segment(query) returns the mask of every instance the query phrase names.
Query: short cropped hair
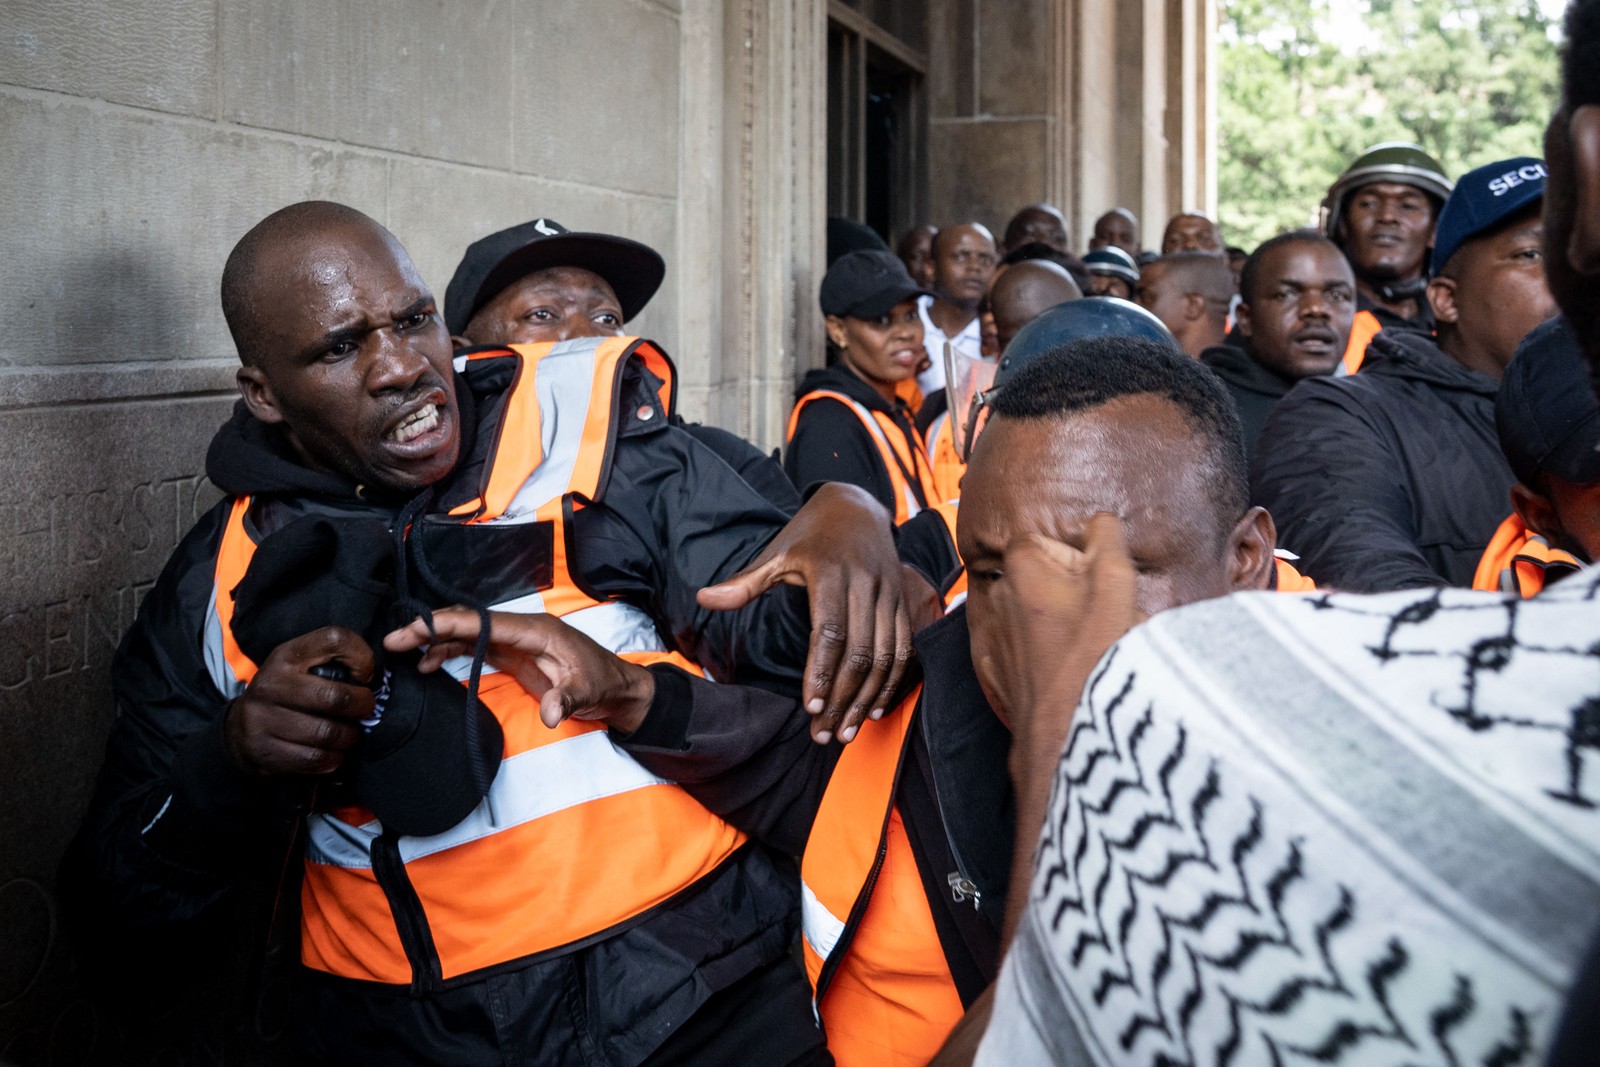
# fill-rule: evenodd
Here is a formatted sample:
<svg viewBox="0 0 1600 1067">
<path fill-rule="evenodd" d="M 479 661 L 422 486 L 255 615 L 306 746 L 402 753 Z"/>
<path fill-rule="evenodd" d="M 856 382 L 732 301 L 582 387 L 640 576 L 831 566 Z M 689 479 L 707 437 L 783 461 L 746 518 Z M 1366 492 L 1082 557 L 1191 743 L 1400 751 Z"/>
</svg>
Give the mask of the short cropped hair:
<svg viewBox="0 0 1600 1067">
<path fill-rule="evenodd" d="M 1252 293 L 1254 293 L 1262 259 L 1273 250 L 1288 244 L 1299 243 L 1325 245 L 1339 252 L 1339 246 L 1319 231 L 1312 229 L 1298 229 L 1279 234 L 1262 243 L 1248 257 L 1241 270 L 1239 290 L 1242 302 L 1253 305 Z"/>
<path fill-rule="evenodd" d="M 256 305 L 262 259 L 268 251 L 286 242 L 305 240 L 331 227 L 343 225 L 379 225 L 367 215 L 346 205 L 325 201 L 306 201 L 287 206 L 267 216 L 244 235 L 232 250 L 224 266 L 220 289 L 222 310 L 242 364 L 249 366 L 257 364 L 262 356 L 258 337 L 260 308 Z"/>
<path fill-rule="evenodd" d="M 1010 375 L 988 404 L 991 417 L 1006 419 L 1058 418 L 1093 409 L 1121 397 L 1152 395 L 1173 403 L 1202 443 L 1199 461 L 1214 509 L 1218 539 L 1225 538 L 1248 508 L 1248 469 L 1244 451 L 1242 425 L 1232 396 L 1214 372 L 1170 345 L 1134 337 L 1095 337 L 1068 342 L 1042 353 Z"/>
</svg>

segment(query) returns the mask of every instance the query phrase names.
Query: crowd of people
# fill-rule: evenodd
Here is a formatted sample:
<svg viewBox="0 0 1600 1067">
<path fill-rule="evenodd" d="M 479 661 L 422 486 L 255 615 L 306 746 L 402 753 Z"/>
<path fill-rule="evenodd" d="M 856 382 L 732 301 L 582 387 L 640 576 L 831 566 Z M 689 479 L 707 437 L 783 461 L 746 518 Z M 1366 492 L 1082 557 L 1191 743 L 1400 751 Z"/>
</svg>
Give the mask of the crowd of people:
<svg viewBox="0 0 1600 1067">
<path fill-rule="evenodd" d="M 188 533 L 142 606 L 113 667 L 118 714 L 90 812 L 61 870 L 71 921 L 129 1045 L 218 1009 L 205 995 L 243 938 L 259 985 L 284 984 L 280 1034 L 292 1063 L 567 1064 L 1588 1064 L 1600 1052 L 1600 686 L 1600 402 L 1600 0 L 1575 0 L 1567 13 L 1562 92 L 1543 151 L 1450 176 L 1417 145 L 1376 145 L 1332 180 L 1319 225 L 1234 249 L 1206 214 L 1180 212 L 1146 252 L 1132 211 L 1107 210 L 1080 258 L 1060 210 L 1029 204 L 996 237 L 975 220 L 913 229 L 896 246 L 842 225 L 819 291 L 829 358 L 799 383 L 781 461 L 732 434 L 679 417 L 673 360 L 626 328 L 662 284 L 665 262 L 645 244 L 537 218 L 472 243 L 438 304 L 394 234 L 353 208 L 314 200 L 277 210 L 239 239 L 220 280 L 242 398 L 208 450 L 207 475 L 227 496 Z"/>
</svg>

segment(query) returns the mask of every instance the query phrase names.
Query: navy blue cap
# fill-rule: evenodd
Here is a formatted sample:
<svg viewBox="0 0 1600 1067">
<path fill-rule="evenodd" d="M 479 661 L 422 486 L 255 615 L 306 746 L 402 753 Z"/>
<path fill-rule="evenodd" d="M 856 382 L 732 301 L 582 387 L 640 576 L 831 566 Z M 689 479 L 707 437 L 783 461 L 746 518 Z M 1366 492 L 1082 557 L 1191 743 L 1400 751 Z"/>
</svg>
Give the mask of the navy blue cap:
<svg viewBox="0 0 1600 1067">
<path fill-rule="evenodd" d="M 1518 157 L 1480 167 L 1460 177 L 1439 215 L 1430 267 L 1433 275 L 1439 274 L 1454 253 L 1468 240 L 1493 228 L 1519 211 L 1543 198 L 1547 172 L 1543 161 L 1532 157 Z"/>
<path fill-rule="evenodd" d="M 1524 337 L 1503 376 L 1495 403 L 1496 426 L 1504 453 L 1519 481 L 1533 487 L 1541 471 L 1580 485 L 1600 481 L 1600 406 L 1590 382 L 1589 367 L 1578 337 L 1563 317 L 1539 325 Z"/>
<path fill-rule="evenodd" d="M 825 315 L 875 319 L 888 313 L 903 301 L 930 294 L 916 284 L 897 255 L 885 249 L 852 251 L 842 256 L 829 267 L 820 286 L 820 306 Z"/>
</svg>

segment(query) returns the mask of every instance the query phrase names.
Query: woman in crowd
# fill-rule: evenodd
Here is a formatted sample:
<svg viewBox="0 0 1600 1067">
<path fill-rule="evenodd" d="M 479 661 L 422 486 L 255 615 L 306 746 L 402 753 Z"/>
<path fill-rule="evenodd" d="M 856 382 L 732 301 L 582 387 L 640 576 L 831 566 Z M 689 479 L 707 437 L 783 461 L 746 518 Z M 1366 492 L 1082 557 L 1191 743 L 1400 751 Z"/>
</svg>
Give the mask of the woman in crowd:
<svg viewBox="0 0 1600 1067">
<path fill-rule="evenodd" d="M 893 512 L 897 524 L 939 500 L 926 452 L 903 393 L 924 357 L 923 332 L 916 301 L 924 294 L 897 257 L 886 251 L 857 251 L 841 257 L 828 269 L 819 294 L 830 343 L 837 357 L 827 368 L 810 372 L 801 383 L 789 422 L 785 469 L 800 489 L 825 481 L 841 481 L 863 487 Z"/>
</svg>

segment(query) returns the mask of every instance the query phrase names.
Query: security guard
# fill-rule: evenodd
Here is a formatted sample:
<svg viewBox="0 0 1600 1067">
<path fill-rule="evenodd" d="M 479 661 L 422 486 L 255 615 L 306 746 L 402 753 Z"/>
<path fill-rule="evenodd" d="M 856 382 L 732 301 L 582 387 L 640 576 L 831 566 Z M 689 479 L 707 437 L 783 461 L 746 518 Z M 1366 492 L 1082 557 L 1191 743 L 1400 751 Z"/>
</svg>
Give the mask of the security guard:
<svg viewBox="0 0 1600 1067">
<path fill-rule="evenodd" d="M 831 346 L 838 356 L 834 365 L 807 373 L 798 389 L 788 425 L 785 468 L 795 485 L 803 489 L 820 482 L 845 482 L 864 488 L 893 512 L 896 525 L 942 499 L 923 440 L 915 425 L 914 412 L 899 390 L 915 383 L 918 366 L 924 358 L 923 329 L 916 302 L 926 292 L 917 286 L 896 256 L 885 251 L 864 250 L 850 253 L 833 262 L 823 280 L 819 297 Z"/>
<path fill-rule="evenodd" d="M 1358 371 L 1368 343 L 1383 327 L 1405 323 L 1424 329 L 1432 329 L 1432 317 L 1425 297 L 1428 255 L 1438 214 L 1454 187 L 1439 163 L 1416 144 L 1389 141 L 1367 149 L 1335 180 L 1322 204 L 1322 229 L 1344 252 L 1357 278 L 1358 310 L 1343 364 L 1345 374 Z"/>
</svg>

